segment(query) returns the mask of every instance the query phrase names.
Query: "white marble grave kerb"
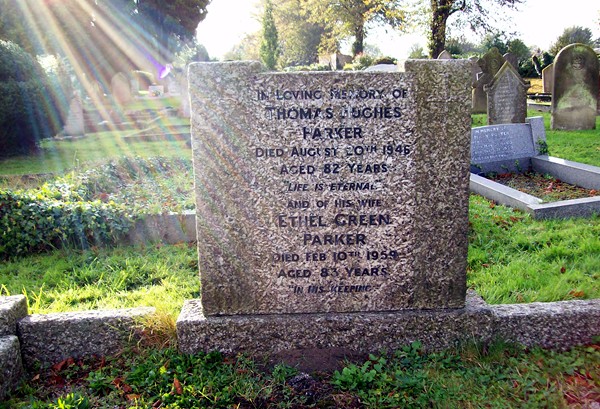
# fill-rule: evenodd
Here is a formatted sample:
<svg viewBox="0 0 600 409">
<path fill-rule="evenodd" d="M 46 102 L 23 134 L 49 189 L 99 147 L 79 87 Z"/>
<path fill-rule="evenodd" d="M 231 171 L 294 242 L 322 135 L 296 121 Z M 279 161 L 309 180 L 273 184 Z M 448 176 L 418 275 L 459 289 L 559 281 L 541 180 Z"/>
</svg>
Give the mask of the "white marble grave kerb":
<svg viewBox="0 0 600 409">
<path fill-rule="evenodd" d="M 374 311 L 462 307 L 465 301 L 470 125 L 470 62 L 449 59 L 445 61 L 407 61 L 405 73 L 267 73 L 255 62 L 197 63 L 188 67 L 192 108 L 192 139 L 197 206 L 197 226 L 203 314 L 207 316 L 248 314 Z"/>
</svg>

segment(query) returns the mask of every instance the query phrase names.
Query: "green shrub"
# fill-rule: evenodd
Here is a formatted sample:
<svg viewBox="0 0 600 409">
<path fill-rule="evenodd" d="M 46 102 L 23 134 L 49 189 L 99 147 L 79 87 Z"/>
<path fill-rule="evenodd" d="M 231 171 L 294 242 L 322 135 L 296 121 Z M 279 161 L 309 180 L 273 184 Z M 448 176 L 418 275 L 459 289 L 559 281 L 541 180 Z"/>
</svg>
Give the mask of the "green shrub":
<svg viewBox="0 0 600 409">
<path fill-rule="evenodd" d="M 87 202 L 78 200 L 70 201 L 71 197 L 57 191 L 45 192 L 13 192 L 0 190 L 0 259 L 6 259 L 34 252 L 38 252 L 62 246 L 81 248 L 87 248 L 91 246 L 112 244 L 133 225 L 133 220 L 123 207 L 113 203 Z"/>
<path fill-rule="evenodd" d="M 30 152 L 36 149 L 38 140 L 53 136 L 60 127 L 60 121 L 52 99 L 47 91 L 49 85 L 45 73 L 37 61 L 29 54 L 15 44 L 7 41 L 0 40 L 0 156 L 5 156 Z"/>
</svg>

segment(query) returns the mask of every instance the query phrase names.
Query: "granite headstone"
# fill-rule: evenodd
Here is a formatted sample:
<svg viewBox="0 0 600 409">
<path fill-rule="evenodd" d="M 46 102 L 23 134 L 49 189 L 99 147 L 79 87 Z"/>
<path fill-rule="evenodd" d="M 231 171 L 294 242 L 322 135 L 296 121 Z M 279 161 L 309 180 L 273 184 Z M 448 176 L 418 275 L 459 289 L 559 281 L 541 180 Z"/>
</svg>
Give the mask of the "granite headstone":
<svg viewBox="0 0 600 409">
<path fill-rule="evenodd" d="M 551 123 L 552 129 L 595 129 L 598 100 L 599 76 L 599 63 L 598 58 L 592 48 L 580 43 L 567 46 L 558 53 L 554 62 L 554 79 Z"/>
<path fill-rule="evenodd" d="M 192 109 L 192 141 L 197 209 L 197 228 L 203 316 L 268 314 L 394 311 L 408 309 L 461 308 L 465 304 L 470 125 L 469 62 L 462 60 L 410 60 L 405 63 L 406 72 L 266 73 L 258 62 L 195 63 L 188 66 Z"/>
</svg>

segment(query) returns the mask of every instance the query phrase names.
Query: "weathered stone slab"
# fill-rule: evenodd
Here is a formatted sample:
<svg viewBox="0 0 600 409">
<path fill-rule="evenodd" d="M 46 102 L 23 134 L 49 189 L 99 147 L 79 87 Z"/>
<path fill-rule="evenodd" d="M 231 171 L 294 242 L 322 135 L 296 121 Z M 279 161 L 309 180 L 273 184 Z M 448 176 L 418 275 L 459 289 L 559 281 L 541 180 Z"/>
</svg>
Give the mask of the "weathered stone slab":
<svg viewBox="0 0 600 409">
<path fill-rule="evenodd" d="M 188 67 L 192 108 L 192 137 L 197 205 L 197 223 L 203 310 L 206 315 L 375 311 L 427 308 L 461 308 L 464 304 L 467 239 L 468 173 L 470 122 L 470 62 L 458 60 L 408 60 L 405 73 L 264 73 L 257 62 L 195 63 Z"/>
<path fill-rule="evenodd" d="M 487 103 L 488 125 L 513 123 L 518 124 L 524 123 L 527 115 L 527 91 L 530 87 L 530 82 L 522 79 L 517 71 L 509 62 L 505 62 L 489 84 L 484 86 L 487 96 Z"/>
<path fill-rule="evenodd" d="M 134 327 L 139 319 L 154 313 L 155 309 L 147 307 L 116 310 L 99 310 L 78 312 L 43 314 L 37 314 L 31 315 L 18 322 L 18 329 L 23 359 L 26 367 L 31 367 L 37 363 L 52 364 L 70 357 L 76 358 L 93 355 L 102 356 L 108 356 L 116 354 L 129 344 Z"/>
<path fill-rule="evenodd" d="M 6 397 L 6 395 L 17 387 L 24 373 L 21 357 L 18 338 L 12 334 L 8 336 L 0 336 L 0 401 Z"/>
<path fill-rule="evenodd" d="M 125 74 L 121 72 L 119 72 L 112 77 L 111 82 L 111 91 L 114 102 L 119 105 L 124 105 L 133 100 L 131 89 L 131 85 L 129 80 Z"/>
<path fill-rule="evenodd" d="M 567 349 L 577 345 L 586 345 L 592 342 L 593 337 L 600 335 L 600 300 L 582 300 L 544 303 L 539 302 L 526 304 L 502 305 L 489 306 L 496 318 L 495 331 L 498 336 L 507 341 L 519 343 L 529 347 L 538 346 L 556 349 Z"/>
<path fill-rule="evenodd" d="M 562 49 L 558 54 L 554 62 L 554 78 L 551 125 L 553 129 L 595 129 L 598 100 L 599 78 L 599 61 L 592 48 L 583 44 L 572 44 Z"/>
<path fill-rule="evenodd" d="M 17 331 L 17 321 L 27 316 L 27 304 L 25 296 L 21 295 L 17 295 L 13 296 L 0 296 L 0 336 L 12 335 L 16 335 Z"/>
<path fill-rule="evenodd" d="M 493 47 L 481 58 L 477 60 L 477 65 L 481 68 L 481 72 L 477 74 L 477 80 L 473 83 L 472 100 L 472 113 L 487 113 L 487 96 L 484 87 L 489 84 L 490 84 L 496 74 L 505 62 L 504 58 L 496 47 Z"/>
<path fill-rule="evenodd" d="M 85 134 L 85 127 L 83 109 L 83 104 L 81 98 L 77 95 L 72 98 L 69 107 L 69 109 L 64 128 L 62 133 L 66 136 L 81 136 Z"/>
<path fill-rule="evenodd" d="M 541 141 L 545 142 L 545 134 L 542 117 L 527 118 L 527 123 L 515 124 L 492 125 L 473 128 L 471 132 L 472 137 L 471 148 L 471 171 L 475 173 L 483 173 L 494 172 L 503 173 L 515 171 L 519 172 L 528 170 L 531 157 L 540 154 Z"/>
<path fill-rule="evenodd" d="M 438 56 L 437 59 L 440 60 L 448 59 L 452 59 L 452 55 L 447 50 L 443 50 Z"/>
</svg>

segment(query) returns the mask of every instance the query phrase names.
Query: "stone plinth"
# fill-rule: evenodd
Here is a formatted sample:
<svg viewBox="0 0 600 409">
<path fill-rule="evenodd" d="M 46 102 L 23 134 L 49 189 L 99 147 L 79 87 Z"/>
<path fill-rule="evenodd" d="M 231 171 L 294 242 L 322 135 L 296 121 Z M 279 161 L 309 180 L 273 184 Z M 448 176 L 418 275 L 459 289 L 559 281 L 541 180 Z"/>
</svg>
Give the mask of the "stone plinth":
<svg viewBox="0 0 600 409">
<path fill-rule="evenodd" d="M 276 73 L 263 72 L 260 63 L 244 62 L 190 64 L 189 79 L 192 108 L 192 136 L 197 208 L 197 225 L 203 312 L 206 316 L 235 315 L 390 311 L 408 309 L 463 308 L 465 293 L 470 125 L 470 62 L 463 60 L 407 61 L 406 72 Z"/>
</svg>

